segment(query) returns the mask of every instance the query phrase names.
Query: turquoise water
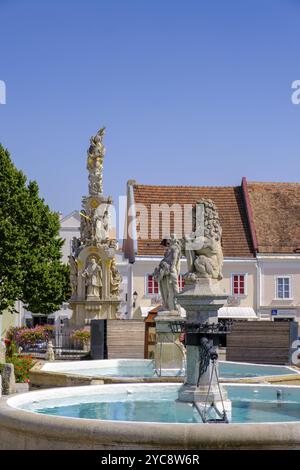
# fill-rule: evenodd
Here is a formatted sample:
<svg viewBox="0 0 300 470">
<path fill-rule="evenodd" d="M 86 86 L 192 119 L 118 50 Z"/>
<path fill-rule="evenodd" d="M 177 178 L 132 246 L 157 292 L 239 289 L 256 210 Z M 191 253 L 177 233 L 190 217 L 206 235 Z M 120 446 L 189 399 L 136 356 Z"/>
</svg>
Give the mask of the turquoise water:
<svg viewBox="0 0 300 470">
<path fill-rule="evenodd" d="M 296 372 L 284 366 L 265 366 L 254 364 L 244 364 L 224 362 L 219 361 L 219 371 L 220 377 L 225 378 L 234 378 L 253 377 L 279 375 L 286 375 L 295 374 Z"/>
<path fill-rule="evenodd" d="M 156 377 L 157 374 L 153 363 L 148 361 L 132 364 L 128 361 L 127 365 L 124 361 L 118 365 L 110 365 L 96 368 L 69 370 L 64 368 L 63 372 L 79 375 L 98 377 L 104 376 L 109 377 Z M 223 362 L 219 361 L 219 365 L 220 377 L 225 379 L 232 378 L 254 377 L 265 376 L 294 374 L 295 372 L 287 367 L 283 366 L 264 366 L 253 364 L 243 364 Z M 162 371 L 162 376 L 176 376 L 183 375 L 183 371 L 174 369 L 170 369 L 167 371 Z"/>
<path fill-rule="evenodd" d="M 195 408 L 191 404 L 176 402 L 179 385 L 175 384 L 164 386 L 157 385 L 143 388 L 133 386 L 129 389 L 117 387 L 116 392 L 108 391 L 97 395 L 64 397 L 45 400 L 22 407 L 41 414 L 78 418 L 128 421 L 178 423 L 200 423 L 201 419 Z M 236 423 L 285 422 L 300 420 L 300 388 L 256 386 L 238 386 L 226 385 L 228 397 L 232 402 L 232 417 L 231 422 Z"/>
<path fill-rule="evenodd" d="M 46 408 L 39 411 L 39 413 L 60 416 L 91 419 L 150 422 L 181 423 L 201 423 L 201 420 L 196 409 L 186 404 L 178 404 L 173 401 L 145 402 L 137 401 L 135 402 L 91 403 L 66 406 L 60 406 L 53 408 Z M 232 417 L 231 422 L 238 423 L 280 422 L 295 421 L 300 420 L 300 409 L 299 405 L 290 404 L 264 403 L 244 402 L 234 401 L 232 404 Z"/>
</svg>

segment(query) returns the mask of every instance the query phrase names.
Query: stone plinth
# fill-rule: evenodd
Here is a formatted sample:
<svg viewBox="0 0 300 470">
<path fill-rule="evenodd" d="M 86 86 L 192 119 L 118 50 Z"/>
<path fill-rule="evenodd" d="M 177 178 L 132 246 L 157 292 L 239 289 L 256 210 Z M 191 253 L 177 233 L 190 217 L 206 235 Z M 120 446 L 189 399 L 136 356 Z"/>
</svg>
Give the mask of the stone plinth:
<svg viewBox="0 0 300 470">
<path fill-rule="evenodd" d="M 7 395 L 14 394 L 16 391 L 16 387 L 14 369 L 14 365 L 9 363 L 4 363 L 6 364 L 1 364 L 2 387 L 2 391 L 3 395 Z"/>
<path fill-rule="evenodd" d="M 212 370 L 213 364 L 211 360 L 206 371 L 199 377 L 199 366 L 201 350 L 198 343 L 195 344 L 195 336 L 193 342 L 191 336 L 187 332 L 186 341 L 186 352 L 187 356 L 186 375 L 186 380 L 179 392 L 179 400 L 187 402 L 196 402 L 200 408 L 204 406 L 206 401 L 209 406 L 213 401 L 219 410 L 222 408 L 221 398 L 215 374 L 212 375 Z M 223 306 L 227 299 L 227 295 L 220 291 L 219 282 L 211 279 L 200 279 L 192 284 L 186 286 L 183 292 L 177 295 L 177 301 L 186 311 L 186 323 L 218 323 L 218 310 Z M 225 409 L 230 409 L 230 402 L 227 401 L 227 395 L 224 388 L 220 386 L 223 401 L 225 402 Z M 217 347 L 218 345 L 218 338 L 213 336 L 208 336 L 210 343 Z M 219 374 L 217 360 L 215 363 L 217 374 Z"/>
<path fill-rule="evenodd" d="M 103 300 L 97 299 L 99 300 L 71 300 L 70 305 L 73 310 L 73 314 L 70 320 L 70 326 L 73 327 L 79 328 L 83 327 L 87 324 L 89 324 L 91 320 L 100 320 L 115 319 L 116 315 L 120 302 L 120 301 L 116 299 L 111 299 Z"/>
<path fill-rule="evenodd" d="M 185 366 L 185 350 L 178 339 L 178 334 L 172 332 L 171 323 L 173 322 L 182 321 L 182 317 L 178 313 L 178 311 L 159 311 L 155 319 L 156 327 L 156 335 L 155 358 L 155 366 L 158 371 L 162 369 L 178 369 L 182 370 Z"/>
<path fill-rule="evenodd" d="M 93 319 L 100 320 L 115 319 L 118 308 L 120 304 L 120 299 L 114 297 L 110 290 L 110 280 L 111 264 L 115 255 L 115 249 L 105 245 L 98 246 L 87 246 L 80 251 L 77 261 L 78 271 L 78 278 L 77 293 L 70 300 L 70 306 L 73 311 L 72 317 L 70 321 L 70 326 L 78 328 L 82 327 Z M 93 296 L 86 293 L 85 279 L 82 275 L 90 257 L 95 257 L 101 266 L 102 278 L 99 296 Z"/>
</svg>

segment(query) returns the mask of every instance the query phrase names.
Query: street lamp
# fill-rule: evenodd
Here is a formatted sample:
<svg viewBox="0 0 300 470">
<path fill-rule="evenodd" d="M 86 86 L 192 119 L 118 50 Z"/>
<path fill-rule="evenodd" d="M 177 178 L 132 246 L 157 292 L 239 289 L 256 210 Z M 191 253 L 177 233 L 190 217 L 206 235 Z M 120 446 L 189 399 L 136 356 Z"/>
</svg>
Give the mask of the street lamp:
<svg viewBox="0 0 300 470">
<path fill-rule="evenodd" d="M 137 307 L 136 306 L 136 303 L 138 295 L 139 294 L 135 291 L 134 290 L 133 297 L 133 308 Z"/>
</svg>

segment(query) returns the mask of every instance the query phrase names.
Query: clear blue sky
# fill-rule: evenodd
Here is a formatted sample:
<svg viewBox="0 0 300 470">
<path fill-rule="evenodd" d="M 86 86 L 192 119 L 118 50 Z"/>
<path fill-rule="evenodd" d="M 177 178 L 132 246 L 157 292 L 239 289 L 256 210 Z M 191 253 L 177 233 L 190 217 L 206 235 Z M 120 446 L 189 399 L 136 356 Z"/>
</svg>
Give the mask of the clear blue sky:
<svg viewBox="0 0 300 470">
<path fill-rule="evenodd" d="M 300 133 L 300 107 L 291 103 L 291 83 L 300 78 L 300 0 L 83 0 L 0 0 L 0 79 L 7 83 L 7 104 L 0 106 L 0 142 L 10 150 L 15 163 L 30 178 L 38 181 L 42 195 L 53 209 L 67 213 L 80 207 L 82 195 L 87 193 L 86 151 L 91 136 L 103 125 L 107 125 L 104 179 L 105 193 L 115 197 L 125 193 L 126 180 L 133 179 L 145 184 L 222 185 L 240 184 L 242 176 L 259 181 L 299 181 Z"/>
</svg>

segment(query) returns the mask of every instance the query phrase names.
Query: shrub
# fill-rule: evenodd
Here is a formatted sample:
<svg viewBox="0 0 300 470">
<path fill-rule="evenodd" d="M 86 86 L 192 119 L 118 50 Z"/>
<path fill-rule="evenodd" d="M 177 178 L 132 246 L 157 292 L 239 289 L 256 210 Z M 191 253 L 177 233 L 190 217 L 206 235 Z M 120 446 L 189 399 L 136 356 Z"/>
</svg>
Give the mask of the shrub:
<svg viewBox="0 0 300 470">
<path fill-rule="evenodd" d="M 33 360 L 31 356 L 23 356 L 15 354 L 10 358 L 9 358 L 8 362 L 14 365 L 14 371 L 17 384 L 18 383 L 24 383 L 24 382 L 28 383 L 29 381 L 29 372 L 32 367 L 34 364 Z"/>
<path fill-rule="evenodd" d="M 6 359 L 8 359 L 12 357 L 13 355 L 17 353 L 17 347 L 15 343 L 12 339 L 5 338 L 4 343 L 6 347 Z"/>
</svg>

